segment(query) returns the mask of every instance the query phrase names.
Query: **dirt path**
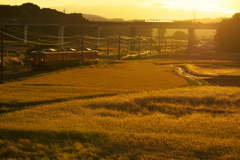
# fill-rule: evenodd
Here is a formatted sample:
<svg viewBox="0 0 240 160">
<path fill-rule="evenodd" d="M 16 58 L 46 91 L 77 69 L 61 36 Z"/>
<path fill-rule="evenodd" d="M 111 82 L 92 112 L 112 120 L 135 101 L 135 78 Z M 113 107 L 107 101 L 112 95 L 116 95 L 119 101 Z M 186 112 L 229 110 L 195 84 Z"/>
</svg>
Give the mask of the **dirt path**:
<svg viewBox="0 0 240 160">
<path fill-rule="evenodd" d="M 188 78 L 198 83 L 198 85 L 202 85 L 202 83 L 198 80 L 200 79 L 204 79 L 204 77 L 198 77 L 190 74 L 186 72 L 185 71 L 183 68 L 177 66 L 171 65 L 170 65 L 179 76 L 180 74 L 180 76 Z"/>
</svg>

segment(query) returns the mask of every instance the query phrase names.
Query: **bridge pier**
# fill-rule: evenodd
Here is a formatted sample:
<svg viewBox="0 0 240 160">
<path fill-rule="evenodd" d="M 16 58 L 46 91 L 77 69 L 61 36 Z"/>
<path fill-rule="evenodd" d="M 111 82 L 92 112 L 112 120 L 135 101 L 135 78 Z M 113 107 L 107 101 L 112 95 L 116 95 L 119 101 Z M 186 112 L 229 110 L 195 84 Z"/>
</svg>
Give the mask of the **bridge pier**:
<svg viewBox="0 0 240 160">
<path fill-rule="evenodd" d="M 59 48 L 63 49 L 64 37 L 64 30 L 65 26 L 60 26 L 58 29 L 58 36 Z"/>
<path fill-rule="evenodd" d="M 24 26 L 24 44 L 27 44 L 27 33 L 28 25 L 24 25 L 23 28 Z"/>
<path fill-rule="evenodd" d="M 192 53 L 194 45 L 194 29 L 188 29 L 188 46 L 187 51 L 188 53 Z"/>
<path fill-rule="evenodd" d="M 101 27 L 99 26 L 98 25 L 95 29 L 96 45 L 96 47 L 95 45 L 96 49 L 99 49 L 100 45 L 100 39 Z"/>
</svg>

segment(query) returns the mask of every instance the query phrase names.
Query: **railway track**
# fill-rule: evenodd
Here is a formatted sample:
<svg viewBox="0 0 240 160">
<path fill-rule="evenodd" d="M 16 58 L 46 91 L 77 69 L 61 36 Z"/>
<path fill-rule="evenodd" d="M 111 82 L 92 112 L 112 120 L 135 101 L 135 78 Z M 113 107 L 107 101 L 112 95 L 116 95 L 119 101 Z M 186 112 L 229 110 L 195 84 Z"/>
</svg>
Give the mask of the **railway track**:
<svg viewBox="0 0 240 160">
<path fill-rule="evenodd" d="M 4 83 L 12 82 L 13 81 L 17 81 L 25 78 L 32 77 L 42 74 L 47 73 L 53 72 L 58 70 L 57 69 L 45 70 L 43 70 L 35 71 L 30 68 L 22 71 L 18 71 L 9 73 L 4 73 L 3 75 L 3 79 Z"/>
</svg>

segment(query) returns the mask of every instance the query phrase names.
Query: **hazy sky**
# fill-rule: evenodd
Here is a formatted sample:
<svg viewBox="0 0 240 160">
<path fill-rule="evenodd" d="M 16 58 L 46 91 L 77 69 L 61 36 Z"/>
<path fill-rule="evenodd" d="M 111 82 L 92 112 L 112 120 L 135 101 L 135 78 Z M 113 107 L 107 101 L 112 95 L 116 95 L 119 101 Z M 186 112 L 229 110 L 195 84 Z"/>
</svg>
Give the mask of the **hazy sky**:
<svg viewBox="0 0 240 160">
<path fill-rule="evenodd" d="M 194 19 L 194 11 L 196 14 L 196 18 L 205 18 L 230 17 L 237 12 L 240 12 L 240 0 L 46 0 L 0 0 L 0 4 L 16 5 L 20 5 L 24 3 L 30 2 L 39 6 L 42 8 L 52 8 L 61 11 L 65 9 L 66 13 L 74 13 L 93 14 L 101 16 L 108 18 L 122 18 L 126 20 L 135 19 L 178 19 L 182 20 L 187 19 Z"/>
</svg>

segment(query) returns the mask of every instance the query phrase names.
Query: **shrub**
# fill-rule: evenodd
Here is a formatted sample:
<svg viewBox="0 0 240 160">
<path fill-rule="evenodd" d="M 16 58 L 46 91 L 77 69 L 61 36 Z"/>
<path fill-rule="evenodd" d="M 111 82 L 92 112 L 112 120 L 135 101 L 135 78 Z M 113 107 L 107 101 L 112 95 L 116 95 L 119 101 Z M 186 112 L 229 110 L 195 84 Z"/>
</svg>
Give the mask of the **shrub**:
<svg viewBox="0 0 240 160">
<path fill-rule="evenodd" d="M 80 65 L 91 65 L 99 63 L 99 59 L 82 59 L 84 60 L 80 61 Z"/>
<path fill-rule="evenodd" d="M 3 61 L 3 65 L 4 69 L 8 70 L 21 68 L 22 67 L 24 66 L 24 62 L 20 59 L 16 57 L 13 57 L 9 58 L 5 58 Z"/>
</svg>

